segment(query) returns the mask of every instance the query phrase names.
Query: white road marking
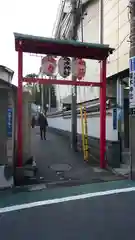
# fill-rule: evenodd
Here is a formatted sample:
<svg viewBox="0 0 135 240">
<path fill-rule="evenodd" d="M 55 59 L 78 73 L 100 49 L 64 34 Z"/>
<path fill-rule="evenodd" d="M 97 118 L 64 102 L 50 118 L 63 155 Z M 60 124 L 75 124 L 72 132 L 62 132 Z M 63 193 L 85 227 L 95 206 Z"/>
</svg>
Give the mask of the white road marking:
<svg viewBox="0 0 135 240">
<path fill-rule="evenodd" d="M 26 203 L 18 205 L 9 206 L 2 208 L 0 208 L 0 213 L 3 213 L 15 211 L 26 209 L 42 206 L 53 204 L 61 203 L 65 202 L 78 200 L 90 198 L 104 196 L 111 195 L 115 194 L 126 193 L 130 192 L 135 191 L 135 187 L 130 187 L 128 188 L 116 189 L 105 191 L 90 193 L 78 195 L 66 197 L 59 198 L 46 200 L 34 202 Z"/>
</svg>

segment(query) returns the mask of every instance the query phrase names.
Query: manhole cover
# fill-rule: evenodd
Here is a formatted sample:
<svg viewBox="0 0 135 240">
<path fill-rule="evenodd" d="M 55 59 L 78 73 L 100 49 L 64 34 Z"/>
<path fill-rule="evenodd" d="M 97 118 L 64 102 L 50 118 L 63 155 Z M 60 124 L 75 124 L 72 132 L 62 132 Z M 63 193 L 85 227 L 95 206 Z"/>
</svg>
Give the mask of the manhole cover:
<svg viewBox="0 0 135 240">
<path fill-rule="evenodd" d="M 68 164 L 53 164 L 49 167 L 53 170 L 59 172 L 69 171 L 71 168 L 72 167 Z"/>
</svg>

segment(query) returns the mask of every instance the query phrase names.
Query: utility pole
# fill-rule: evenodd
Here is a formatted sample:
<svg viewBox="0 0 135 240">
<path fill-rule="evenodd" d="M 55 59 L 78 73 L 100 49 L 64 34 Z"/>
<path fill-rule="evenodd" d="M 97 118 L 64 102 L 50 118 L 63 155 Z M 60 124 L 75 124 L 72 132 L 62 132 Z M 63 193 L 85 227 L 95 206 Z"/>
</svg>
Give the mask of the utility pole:
<svg viewBox="0 0 135 240">
<path fill-rule="evenodd" d="M 50 84 L 48 91 L 49 91 L 48 96 L 49 100 L 48 98 L 49 111 L 50 113 L 51 111 L 51 86 Z"/>
<path fill-rule="evenodd" d="M 41 100 L 42 112 L 44 109 L 44 86 L 45 85 L 41 84 Z M 43 74 L 42 72 L 41 78 L 43 78 Z"/>
<path fill-rule="evenodd" d="M 76 109 L 77 101 L 77 86 L 72 86 L 72 105 L 71 109 L 72 115 L 72 119 L 71 123 L 72 121 L 71 132 L 71 146 L 74 151 L 77 151 L 77 113 Z M 72 10 L 72 39 L 75 40 L 77 39 L 77 0 L 71 0 Z M 72 76 L 72 80 L 75 81 L 76 79 L 76 77 L 74 76 Z"/>
<path fill-rule="evenodd" d="M 129 99 L 130 117 L 129 115 L 130 128 L 130 155 L 130 175 L 131 179 L 135 179 L 135 0 L 131 0 L 129 1 L 130 17 L 130 57 L 129 64 L 130 80 Z"/>
<path fill-rule="evenodd" d="M 117 124 L 118 138 L 120 145 L 120 162 L 122 162 L 122 158 L 123 154 L 122 154 L 124 150 L 124 91 L 123 82 L 121 78 L 121 77 L 118 76 L 117 79 L 117 83 L 116 87 L 117 97 L 116 96 L 117 102 Z M 120 45 L 120 38 L 119 34 L 120 24 L 120 18 L 118 17 L 117 26 L 118 31 L 117 34 L 117 40 L 118 46 Z M 119 64 L 120 52 L 119 47 L 117 49 L 117 74 L 118 74 L 120 69 L 119 68 Z M 119 2 L 118 0 L 117 7 L 117 17 L 118 15 L 119 16 L 120 10 Z"/>
<path fill-rule="evenodd" d="M 80 1 L 81 7 L 81 17 L 80 15 L 81 19 L 80 21 L 81 31 L 81 40 L 83 43 L 84 39 L 84 35 L 83 22 L 84 17 L 83 16 L 83 11 L 82 4 L 82 0 Z"/>
</svg>

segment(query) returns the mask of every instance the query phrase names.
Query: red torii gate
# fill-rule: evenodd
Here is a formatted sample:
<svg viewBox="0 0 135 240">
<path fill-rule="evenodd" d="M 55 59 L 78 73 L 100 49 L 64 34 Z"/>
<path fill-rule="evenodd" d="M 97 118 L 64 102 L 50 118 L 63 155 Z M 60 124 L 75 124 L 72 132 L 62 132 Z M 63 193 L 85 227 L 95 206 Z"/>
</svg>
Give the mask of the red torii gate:
<svg viewBox="0 0 135 240">
<path fill-rule="evenodd" d="M 22 91 L 23 93 L 22 84 L 24 82 L 30 82 L 28 83 L 37 82 L 43 84 L 53 84 L 66 85 L 87 86 L 100 87 L 100 167 L 105 169 L 106 163 L 105 157 L 106 145 L 106 61 L 108 56 L 113 53 L 113 49 L 109 47 L 109 45 L 96 44 L 77 42 L 79 41 L 56 40 L 56 39 L 40 37 L 22 34 L 18 33 L 14 33 L 15 41 L 15 49 L 18 53 L 18 90 L 17 105 L 18 103 L 17 112 L 17 129 L 18 151 L 18 162 L 17 160 L 18 167 L 22 167 L 22 107 Z M 97 60 L 100 62 L 100 82 L 76 81 L 50 79 L 26 78 L 23 77 L 23 52 L 29 53 L 40 54 L 46 54 L 55 56 L 59 56 L 79 58 L 83 58 Z"/>
</svg>

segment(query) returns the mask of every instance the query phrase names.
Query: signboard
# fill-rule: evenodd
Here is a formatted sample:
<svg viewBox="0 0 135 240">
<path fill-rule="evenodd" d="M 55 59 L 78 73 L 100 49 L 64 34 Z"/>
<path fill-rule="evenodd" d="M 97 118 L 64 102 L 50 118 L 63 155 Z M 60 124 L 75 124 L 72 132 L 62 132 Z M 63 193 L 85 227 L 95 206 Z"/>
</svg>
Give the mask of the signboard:
<svg viewBox="0 0 135 240">
<path fill-rule="evenodd" d="M 129 91 L 129 107 L 131 108 L 135 108 L 135 57 L 133 57 L 129 59 L 129 75 L 130 73 L 129 80 L 129 88 L 130 86 Z"/>
<path fill-rule="evenodd" d="M 71 73 L 71 59 L 68 57 L 61 57 L 58 62 L 58 71 L 61 77 L 65 78 L 68 77 Z"/>
<path fill-rule="evenodd" d="M 46 74 L 48 76 L 53 76 L 54 73 L 56 69 L 57 64 L 55 58 L 54 58 L 51 56 L 45 56 L 41 61 L 41 69 L 42 73 Z"/>
<path fill-rule="evenodd" d="M 82 80 L 84 77 L 86 73 L 86 62 L 82 59 L 76 59 L 72 61 L 72 72 L 75 77 L 77 77 L 78 80 Z"/>
<path fill-rule="evenodd" d="M 12 108 L 8 108 L 7 119 L 7 135 L 8 137 L 12 137 Z"/>
</svg>

